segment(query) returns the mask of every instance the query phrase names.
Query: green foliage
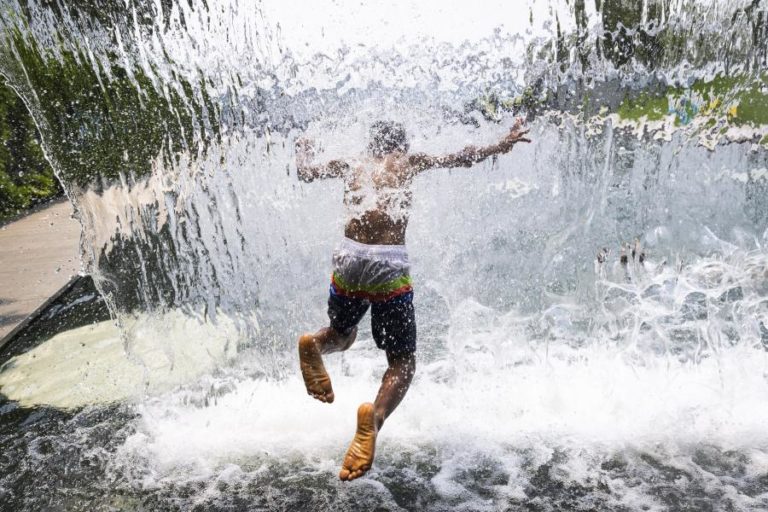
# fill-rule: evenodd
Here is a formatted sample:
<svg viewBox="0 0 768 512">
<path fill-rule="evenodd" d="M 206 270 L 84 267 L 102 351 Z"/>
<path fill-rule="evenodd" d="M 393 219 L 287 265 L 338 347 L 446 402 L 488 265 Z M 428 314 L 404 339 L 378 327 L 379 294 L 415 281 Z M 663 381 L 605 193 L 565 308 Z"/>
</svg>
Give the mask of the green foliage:
<svg viewBox="0 0 768 512">
<path fill-rule="evenodd" d="M 768 96 L 755 88 L 744 91 L 740 98 L 736 113 L 736 117 L 739 121 L 756 126 L 761 125 L 768 125 Z"/>
<path fill-rule="evenodd" d="M 648 121 L 654 121 L 663 119 L 668 114 L 668 100 L 666 95 L 655 95 L 644 93 L 635 98 L 626 97 L 618 107 L 618 113 L 622 119 L 640 120 L 644 115 Z"/>
<path fill-rule="evenodd" d="M 62 192 L 60 185 L 44 156 L 39 141 L 39 134 L 22 100 L 0 80 L 0 220 L 7 219 L 40 202 L 54 197 Z"/>
</svg>

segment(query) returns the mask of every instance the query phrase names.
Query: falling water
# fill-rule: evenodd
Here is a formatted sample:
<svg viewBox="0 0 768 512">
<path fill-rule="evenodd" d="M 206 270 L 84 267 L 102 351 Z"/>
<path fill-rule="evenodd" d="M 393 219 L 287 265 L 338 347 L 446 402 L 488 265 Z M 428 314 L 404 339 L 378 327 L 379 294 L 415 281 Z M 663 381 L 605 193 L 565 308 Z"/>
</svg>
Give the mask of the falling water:
<svg viewBox="0 0 768 512">
<path fill-rule="evenodd" d="M 0 498 L 17 509 L 426 510 L 760 510 L 768 509 L 768 357 L 768 4 L 764 1 L 582 1 L 386 4 L 249 3 L 225 0 L 56 2 L 7 0 L 0 9 L 0 74 L 22 96 L 40 129 L 44 149 L 78 214 L 84 267 L 109 305 L 113 321 L 64 333 L 7 362 L 0 372 Z M 356 157 L 366 148 L 368 127 L 381 118 L 404 123 L 414 151 L 436 154 L 498 141 L 518 115 L 527 118 L 533 142 L 471 169 L 434 170 L 417 177 L 408 243 L 416 291 L 419 370 L 411 392 L 384 428 L 371 476 L 348 486 L 336 482 L 337 467 L 353 430 L 355 405 L 373 397 L 385 365 L 365 323 L 352 350 L 327 360 L 338 400 L 329 407 L 305 396 L 294 355 L 297 335 L 325 324 L 330 255 L 344 228 L 340 182 L 298 182 L 293 149 L 297 137 L 313 137 L 323 149 L 321 158 Z M 619 263 L 621 247 L 637 240 L 646 256 Z M 605 247 L 608 261 L 597 265 L 596 255 Z"/>
</svg>

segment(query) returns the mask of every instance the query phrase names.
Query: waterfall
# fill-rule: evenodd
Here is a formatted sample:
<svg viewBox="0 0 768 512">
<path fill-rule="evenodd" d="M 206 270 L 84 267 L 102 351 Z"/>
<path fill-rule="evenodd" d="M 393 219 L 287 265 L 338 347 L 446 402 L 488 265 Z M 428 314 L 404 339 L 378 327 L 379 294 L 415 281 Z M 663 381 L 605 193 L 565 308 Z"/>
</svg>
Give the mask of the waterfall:
<svg viewBox="0 0 768 512">
<path fill-rule="evenodd" d="M 520 506 L 540 492 L 541 510 L 584 507 L 660 510 L 728 494 L 733 510 L 759 510 L 764 505 L 766 463 L 765 406 L 768 333 L 768 4 L 764 1 L 577 1 L 386 4 L 245 2 L 233 0 L 78 1 L 7 0 L 0 8 L 0 74 L 25 102 L 40 130 L 43 148 L 82 224 L 81 256 L 121 331 L 127 364 L 140 369 L 128 379 L 149 379 L 157 353 L 181 367 L 210 356 L 214 363 L 131 401 L 120 437 L 98 460 L 136 507 L 238 508 L 237 495 L 264 509 L 373 508 L 495 510 Z M 355 404 L 372 397 L 384 364 L 365 319 L 354 349 L 328 362 L 339 400 L 330 408 L 306 401 L 295 357 L 297 335 L 325 325 L 331 251 L 343 234 L 342 184 L 333 180 L 305 184 L 297 179 L 294 144 L 300 136 L 317 140 L 321 159 L 359 156 L 366 148 L 369 126 L 382 118 L 404 123 L 413 151 L 438 154 L 498 141 L 518 115 L 527 118 L 532 143 L 469 169 L 434 169 L 416 178 L 409 235 L 419 333 L 419 372 L 412 390 L 383 433 L 377 483 L 355 498 L 330 481 L 351 429 Z M 106 402 L 92 371 L 67 407 Z M 646 260 L 620 264 L 621 248 L 630 253 L 637 240 Z M 300 502 L 291 483 L 295 474 L 315 494 Z M 30 403 L 58 404 L 30 392 Z M 663 475 L 664 490 L 647 475 Z M 595 261 L 605 247 L 607 262 Z"/>
</svg>

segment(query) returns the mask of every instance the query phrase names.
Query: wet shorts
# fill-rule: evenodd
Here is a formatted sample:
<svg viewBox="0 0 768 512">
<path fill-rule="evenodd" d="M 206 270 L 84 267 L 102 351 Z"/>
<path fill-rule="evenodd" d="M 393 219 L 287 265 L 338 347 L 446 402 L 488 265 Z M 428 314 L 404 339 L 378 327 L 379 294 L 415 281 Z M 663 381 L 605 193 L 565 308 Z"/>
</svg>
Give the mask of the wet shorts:
<svg viewBox="0 0 768 512">
<path fill-rule="evenodd" d="M 370 307 L 372 332 L 377 347 L 393 355 L 415 352 L 416 348 L 416 325 L 408 258 L 405 246 L 377 245 L 367 245 L 345 238 L 334 253 L 333 262 L 334 266 L 328 302 L 328 311 L 331 327 L 345 336 L 357 325 Z"/>
</svg>

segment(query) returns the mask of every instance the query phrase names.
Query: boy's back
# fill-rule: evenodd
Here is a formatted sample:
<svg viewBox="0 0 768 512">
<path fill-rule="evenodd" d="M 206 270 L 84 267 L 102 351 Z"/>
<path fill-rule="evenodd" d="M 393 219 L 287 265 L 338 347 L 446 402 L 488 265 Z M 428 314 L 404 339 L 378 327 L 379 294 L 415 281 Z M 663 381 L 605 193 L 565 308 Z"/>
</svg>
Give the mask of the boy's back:
<svg viewBox="0 0 768 512">
<path fill-rule="evenodd" d="M 379 158 L 371 158 L 352 165 L 344 177 L 344 202 L 347 213 L 347 219 L 345 227 L 345 236 L 360 243 L 376 245 L 404 245 L 411 204 L 412 194 L 410 189 L 414 175 L 410 170 L 407 155 L 403 153 L 392 153 Z"/>
</svg>

